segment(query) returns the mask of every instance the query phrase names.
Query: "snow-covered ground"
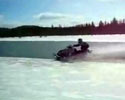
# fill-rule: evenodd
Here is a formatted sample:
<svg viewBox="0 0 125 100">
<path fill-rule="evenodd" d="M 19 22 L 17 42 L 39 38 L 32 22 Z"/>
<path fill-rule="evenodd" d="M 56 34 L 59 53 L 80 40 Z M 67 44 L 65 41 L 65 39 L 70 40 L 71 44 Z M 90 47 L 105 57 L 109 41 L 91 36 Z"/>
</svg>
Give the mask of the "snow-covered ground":
<svg viewBox="0 0 125 100">
<path fill-rule="evenodd" d="M 84 41 L 93 42 L 125 42 L 125 35 L 86 35 L 80 36 L 82 35 L 78 35 L 76 36 L 45 36 L 41 37 L 37 36 L 33 37 L 27 37 L 17 38 L 19 37 L 11 38 L 0 38 L 0 41 L 77 41 L 78 38 L 82 38 Z"/>
<path fill-rule="evenodd" d="M 64 63 L 48 59 L 42 59 L 20 58 L 14 58 L 0 57 L 0 100 L 125 100 L 125 64 L 123 63 L 115 63 L 95 62 L 82 62 Z"/>
</svg>

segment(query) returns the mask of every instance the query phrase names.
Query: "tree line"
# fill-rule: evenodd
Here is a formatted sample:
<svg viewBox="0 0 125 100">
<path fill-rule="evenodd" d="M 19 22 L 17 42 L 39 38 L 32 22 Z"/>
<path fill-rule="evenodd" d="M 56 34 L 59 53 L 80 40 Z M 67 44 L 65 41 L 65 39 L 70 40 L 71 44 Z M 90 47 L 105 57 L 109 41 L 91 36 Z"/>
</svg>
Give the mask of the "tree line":
<svg viewBox="0 0 125 100">
<path fill-rule="evenodd" d="M 116 18 L 113 18 L 113 20 L 109 22 L 104 21 L 100 21 L 99 23 L 100 24 L 96 26 L 94 22 L 83 24 L 78 25 L 74 26 L 66 27 L 62 27 L 60 24 L 59 27 L 54 27 L 53 25 L 50 27 L 44 27 L 29 25 L 25 25 L 14 28 L 0 28 L 0 37 L 16 37 L 33 36 L 46 36 L 63 35 L 101 35 L 108 34 L 106 35 L 115 34 L 125 34 L 125 19 L 121 20 L 117 20 Z"/>
</svg>

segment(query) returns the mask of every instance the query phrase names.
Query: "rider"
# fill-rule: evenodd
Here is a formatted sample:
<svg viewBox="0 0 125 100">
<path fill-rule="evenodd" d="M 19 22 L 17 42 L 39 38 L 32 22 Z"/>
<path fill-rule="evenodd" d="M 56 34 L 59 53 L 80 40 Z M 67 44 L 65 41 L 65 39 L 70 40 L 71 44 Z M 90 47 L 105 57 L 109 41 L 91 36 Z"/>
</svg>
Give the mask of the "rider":
<svg viewBox="0 0 125 100">
<path fill-rule="evenodd" d="M 74 46 L 76 50 L 77 52 L 78 50 L 78 52 L 87 50 L 89 48 L 89 44 L 85 42 L 83 42 L 83 41 L 80 37 L 78 40 L 78 44 L 74 45 Z"/>
</svg>

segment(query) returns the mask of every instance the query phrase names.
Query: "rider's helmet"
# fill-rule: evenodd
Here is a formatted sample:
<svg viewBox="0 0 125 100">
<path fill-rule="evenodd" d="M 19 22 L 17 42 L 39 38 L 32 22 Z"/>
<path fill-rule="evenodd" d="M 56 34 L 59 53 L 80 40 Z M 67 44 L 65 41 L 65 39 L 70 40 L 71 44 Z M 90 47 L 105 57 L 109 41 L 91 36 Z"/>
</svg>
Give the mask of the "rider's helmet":
<svg viewBox="0 0 125 100">
<path fill-rule="evenodd" d="M 80 44 L 84 42 L 83 41 L 80 37 L 78 40 L 79 45 Z"/>
</svg>

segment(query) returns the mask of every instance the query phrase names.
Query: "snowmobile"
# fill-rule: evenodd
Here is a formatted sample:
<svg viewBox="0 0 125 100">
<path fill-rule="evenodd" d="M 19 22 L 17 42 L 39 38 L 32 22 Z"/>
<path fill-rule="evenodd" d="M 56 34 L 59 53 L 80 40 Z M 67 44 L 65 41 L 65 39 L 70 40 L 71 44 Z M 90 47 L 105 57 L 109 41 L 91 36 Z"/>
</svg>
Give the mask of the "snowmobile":
<svg viewBox="0 0 125 100">
<path fill-rule="evenodd" d="M 68 58 L 73 57 L 71 56 L 75 56 L 79 54 L 84 54 L 91 51 L 88 49 L 89 47 L 90 46 L 86 43 L 85 43 L 83 44 L 79 45 L 81 44 L 72 45 L 74 46 L 71 45 L 64 49 L 60 50 L 55 54 L 54 55 L 56 60 L 62 61 L 67 59 Z"/>
</svg>

